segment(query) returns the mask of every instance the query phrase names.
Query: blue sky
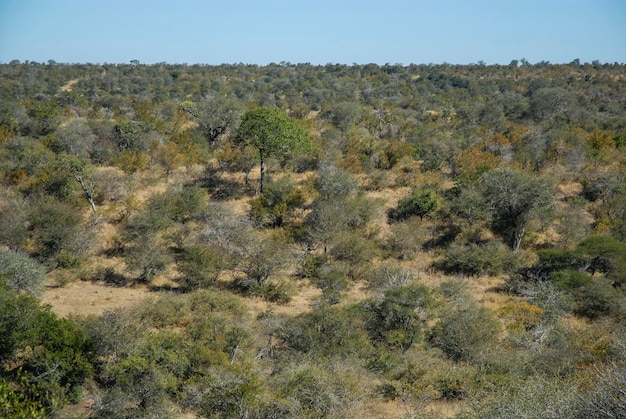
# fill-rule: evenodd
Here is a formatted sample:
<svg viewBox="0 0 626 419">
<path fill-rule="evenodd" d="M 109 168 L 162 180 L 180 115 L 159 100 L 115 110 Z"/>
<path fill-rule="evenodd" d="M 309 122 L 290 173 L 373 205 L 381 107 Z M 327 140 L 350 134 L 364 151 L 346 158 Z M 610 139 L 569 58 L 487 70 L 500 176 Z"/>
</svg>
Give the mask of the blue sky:
<svg viewBox="0 0 626 419">
<path fill-rule="evenodd" d="M 319 0 L 315 1 L 249 0 L 211 1 L 193 0 L 0 0 L 0 63 L 7 63 L 12 60 L 44 62 L 51 60 L 66 63 L 126 63 L 136 59 L 143 63 L 165 62 L 195 64 L 249 63 L 262 65 L 281 62 L 322 64 L 331 63 L 354 64 L 376 63 L 407 64 L 439 63 L 466 64 L 478 62 L 508 64 L 511 60 L 525 58 L 530 62 L 568 63 L 577 58 L 583 62 L 626 63 L 626 0 L 385 0 Z"/>
</svg>

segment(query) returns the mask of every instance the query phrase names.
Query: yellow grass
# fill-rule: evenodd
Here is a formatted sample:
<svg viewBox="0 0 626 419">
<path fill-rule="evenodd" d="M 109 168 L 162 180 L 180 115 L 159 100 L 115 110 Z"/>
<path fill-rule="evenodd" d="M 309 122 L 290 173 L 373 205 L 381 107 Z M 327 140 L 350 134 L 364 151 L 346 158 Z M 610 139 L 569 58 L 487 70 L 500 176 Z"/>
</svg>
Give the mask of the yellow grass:
<svg viewBox="0 0 626 419">
<path fill-rule="evenodd" d="M 95 315 L 100 315 L 107 311 L 135 304 L 141 301 L 150 294 L 146 287 L 126 288 L 120 288 L 108 286 L 101 284 L 82 281 L 79 281 L 62 288 L 55 288 L 51 287 L 46 290 L 42 299 L 43 304 L 50 304 L 54 312 L 58 315 L 64 317 L 71 315 L 78 315 L 82 316 Z"/>
</svg>

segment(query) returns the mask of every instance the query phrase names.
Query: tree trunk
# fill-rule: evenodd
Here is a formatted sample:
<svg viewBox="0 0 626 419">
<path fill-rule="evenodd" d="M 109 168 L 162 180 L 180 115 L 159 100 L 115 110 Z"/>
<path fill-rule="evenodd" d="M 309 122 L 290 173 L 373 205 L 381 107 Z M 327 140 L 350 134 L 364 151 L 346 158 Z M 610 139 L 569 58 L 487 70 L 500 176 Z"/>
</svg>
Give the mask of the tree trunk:
<svg viewBox="0 0 626 419">
<path fill-rule="evenodd" d="M 83 177 L 79 175 L 75 175 L 75 179 L 78 181 L 82 188 L 86 198 L 88 201 L 91 207 L 94 217 L 96 214 L 96 208 L 92 193 L 88 190 L 82 178 Z"/>
<path fill-rule="evenodd" d="M 523 228 L 516 228 L 513 233 L 513 239 L 511 245 L 513 251 L 517 251 L 519 248 L 521 244 L 523 237 L 525 233 L 525 228 L 521 227 Z"/>
<path fill-rule="evenodd" d="M 264 182 L 265 172 L 265 168 L 264 161 L 263 157 L 261 157 L 260 162 L 260 194 L 263 194 Z"/>
</svg>

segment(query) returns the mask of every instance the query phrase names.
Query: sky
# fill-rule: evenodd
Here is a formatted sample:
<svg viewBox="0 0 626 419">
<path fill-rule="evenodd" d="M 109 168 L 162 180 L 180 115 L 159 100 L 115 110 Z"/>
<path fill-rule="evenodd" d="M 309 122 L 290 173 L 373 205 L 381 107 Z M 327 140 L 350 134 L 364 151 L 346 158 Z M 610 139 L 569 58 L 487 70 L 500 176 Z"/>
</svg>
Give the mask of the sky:
<svg viewBox="0 0 626 419">
<path fill-rule="evenodd" d="M 210 64 L 239 63 L 265 65 L 270 63 L 353 64 L 466 64 L 483 62 L 487 64 L 506 64 L 523 58 L 532 64 L 544 61 L 556 64 L 578 59 L 582 62 L 626 63 L 626 0 L 315 0 L 228 0 L 0 0 L 0 64 L 15 60 L 45 63 L 51 60 L 61 63 L 128 63 L 133 59 L 145 64 L 162 63 Z"/>
</svg>

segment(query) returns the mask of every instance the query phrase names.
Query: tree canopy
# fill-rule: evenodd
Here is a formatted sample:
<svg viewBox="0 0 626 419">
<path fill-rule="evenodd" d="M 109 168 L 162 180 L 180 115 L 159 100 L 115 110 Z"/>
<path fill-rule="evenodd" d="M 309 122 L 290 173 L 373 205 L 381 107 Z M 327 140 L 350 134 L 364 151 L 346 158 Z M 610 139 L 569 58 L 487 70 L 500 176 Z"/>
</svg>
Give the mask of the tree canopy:
<svg viewBox="0 0 626 419">
<path fill-rule="evenodd" d="M 271 157 L 286 157 L 300 154 L 311 149 L 312 144 L 305 128 L 278 108 L 266 107 L 259 107 L 248 111 L 242 116 L 240 126 L 235 141 L 241 148 L 249 145 L 255 148 L 260 162 L 260 192 L 263 193 L 266 160 Z"/>
<path fill-rule="evenodd" d="M 552 202 L 552 196 L 549 184 L 545 179 L 530 176 L 525 173 L 506 168 L 493 170 L 484 174 L 482 178 L 482 191 L 488 210 L 492 217 L 491 225 L 494 232 L 504 236 L 513 250 L 518 249 L 524 236 L 527 224 L 534 212 L 544 209 Z"/>
</svg>

